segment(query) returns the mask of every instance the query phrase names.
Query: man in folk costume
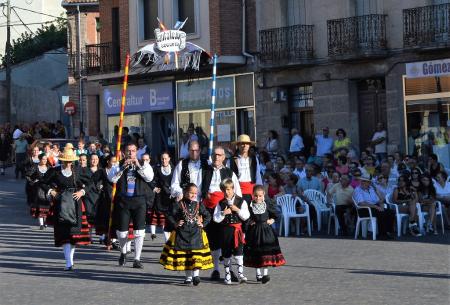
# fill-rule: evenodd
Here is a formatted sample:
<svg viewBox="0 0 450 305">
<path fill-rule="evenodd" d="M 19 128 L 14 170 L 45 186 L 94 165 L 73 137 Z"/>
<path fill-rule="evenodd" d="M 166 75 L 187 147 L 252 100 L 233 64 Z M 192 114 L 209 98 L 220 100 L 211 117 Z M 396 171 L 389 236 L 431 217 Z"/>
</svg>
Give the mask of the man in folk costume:
<svg viewBox="0 0 450 305">
<path fill-rule="evenodd" d="M 145 233 L 145 220 L 147 208 L 146 203 L 147 195 L 150 191 L 149 183 L 153 180 L 154 174 L 152 167 L 147 163 L 141 164 L 137 158 L 137 146 L 133 143 L 128 143 L 126 151 L 127 157 L 120 162 L 119 166 L 114 166 L 108 175 L 108 180 L 113 183 L 117 183 L 117 194 L 115 207 L 118 220 L 118 226 L 117 235 L 121 249 L 121 254 L 119 260 L 119 265 L 124 266 L 126 261 L 128 234 L 130 219 L 132 220 L 135 239 L 135 256 L 133 268 L 143 268 L 140 258 L 143 246 Z"/>
<path fill-rule="evenodd" d="M 208 164 L 206 160 L 200 160 L 200 147 L 198 141 L 191 141 L 189 147 L 189 158 L 181 160 L 177 165 L 174 170 L 172 179 L 171 184 L 171 196 L 177 200 L 175 201 L 180 201 L 183 197 L 183 189 L 190 183 L 194 183 L 200 191 L 201 190 L 203 170 L 207 168 Z M 201 197 L 201 192 L 198 192 L 198 196 L 197 201 L 200 201 Z"/>
<path fill-rule="evenodd" d="M 257 156 L 249 153 L 250 147 L 254 142 L 250 140 L 249 136 L 245 134 L 241 134 L 236 142 L 238 149 L 237 154 L 230 161 L 230 167 L 237 176 L 238 178 L 242 194 L 242 198 L 247 202 L 251 202 L 252 198 L 253 188 L 256 185 L 263 185 L 259 163 Z"/>
<path fill-rule="evenodd" d="M 212 158 L 213 164 L 205 169 L 203 176 L 202 189 L 201 188 L 202 193 L 203 203 L 212 216 L 218 203 L 224 199 L 224 194 L 221 190 L 220 186 L 222 181 L 226 179 L 231 179 L 236 187 L 235 191 L 238 196 L 242 196 L 241 191 L 237 177 L 232 170 L 224 166 L 224 162 L 226 157 L 223 147 L 218 146 L 213 151 Z M 211 280 L 220 280 L 219 265 L 221 255 L 221 225 L 212 221 L 205 228 L 213 258 L 214 266 L 214 270 L 211 276 Z M 234 279 L 237 280 L 237 279 L 234 275 Z"/>
</svg>

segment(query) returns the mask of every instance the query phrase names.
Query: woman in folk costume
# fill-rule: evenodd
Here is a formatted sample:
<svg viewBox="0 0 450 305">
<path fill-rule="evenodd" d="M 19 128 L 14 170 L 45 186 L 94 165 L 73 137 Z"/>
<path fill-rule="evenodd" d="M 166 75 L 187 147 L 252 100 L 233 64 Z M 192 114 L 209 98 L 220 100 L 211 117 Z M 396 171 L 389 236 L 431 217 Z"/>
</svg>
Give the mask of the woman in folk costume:
<svg viewBox="0 0 450 305">
<path fill-rule="evenodd" d="M 199 271 L 213 268 L 213 262 L 206 234 L 203 229 L 211 220 L 211 216 L 202 203 L 197 201 L 198 188 L 195 184 L 189 183 L 183 190 L 183 199 L 173 205 L 173 209 L 167 214 L 167 220 L 175 229 L 171 234 L 163 249 L 160 259 L 160 263 L 168 270 L 179 271 L 186 271 L 185 284 L 197 286 L 200 282 Z"/>
<path fill-rule="evenodd" d="M 170 204 L 172 200 L 171 196 L 170 187 L 173 174 L 173 167 L 170 161 L 170 156 L 168 152 L 163 152 L 161 155 L 161 165 L 156 167 L 154 173 L 155 171 L 154 181 L 153 179 L 155 198 L 154 203 L 152 208 L 149 214 L 149 221 L 151 232 L 151 236 L 152 240 L 156 238 L 156 227 L 159 226 L 163 227 L 165 230 L 166 224 L 166 215 L 168 211 Z M 170 231 L 163 230 L 166 242 L 170 235 Z"/>
<path fill-rule="evenodd" d="M 50 169 L 44 178 L 43 182 L 47 192 L 53 198 L 54 222 L 54 238 L 56 247 L 63 247 L 63 250 L 66 263 L 65 271 L 73 271 L 75 247 L 77 245 L 86 245 L 90 244 L 89 225 L 87 221 L 85 206 L 82 198 L 86 193 L 85 188 L 90 187 L 82 183 L 80 176 L 73 164 L 78 158 L 73 150 L 73 146 L 70 143 L 65 146 L 64 150 L 59 159 L 62 163 L 60 168 Z"/>
<path fill-rule="evenodd" d="M 33 146 L 31 153 L 26 159 L 24 163 L 25 173 L 26 177 L 27 177 L 27 173 L 30 173 L 35 166 L 40 162 L 39 155 L 41 154 L 40 150 L 38 146 Z M 26 179 L 25 189 L 27 198 L 27 204 L 31 206 L 34 200 L 33 197 L 33 187 L 31 182 L 29 178 Z"/>
<path fill-rule="evenodd" d="M 275 207 L 271 204 L 265 202 L 265 194 L 264 187 L 260 185 L 255 185 L 253 192 L 254 200 L 251 202 L 249 210 L 250 214 L 249 223 L 245 238 L 246 243 L 244 247 L 244 266 L 256 268 L 256 278 L 258 282 L 267 283 L 270 279 L 268 272 L 268 267 L 277 267 L 285 264 L 285 260 L 279 245 L 278 239 L 272 226 L 277 217 Z M 260 272 L 262 267 L 263 273 Z"/>
<path fill-rule="evenodd" d="M 45 222 L 47 217 L 49 213 L 50 204 L 47 199 L 46 194 L 42 186 L 42 181 L 45 175 L 48 170 L 47 161 L 47 156 L 43 153 L 39 155 L 39 163 L 27 168 L 26 172 L 26 176 L 27 184 L 29 184 L 31 189 L 30 188 L 31 206 L 30 213 L 33 218 L 38 218 L 40 227 L 40 230 L 44 230 L 46 226 Z"/>
</svg>

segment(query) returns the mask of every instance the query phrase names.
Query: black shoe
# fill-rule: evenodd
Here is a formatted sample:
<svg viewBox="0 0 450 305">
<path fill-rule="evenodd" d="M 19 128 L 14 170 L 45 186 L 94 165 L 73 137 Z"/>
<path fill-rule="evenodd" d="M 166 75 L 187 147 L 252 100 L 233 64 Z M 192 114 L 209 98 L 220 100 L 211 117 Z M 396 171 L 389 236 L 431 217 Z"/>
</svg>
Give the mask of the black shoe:
<svg viewBox="0 0 450 305">
<path fill-rule="evenodd" d="M 210 278 L 211 281 L 220 281 L 220 275 L 219 271 L 215 270 L 214 270 L 211 275 Z"/>
<path fill-rule="evenodd" d="M 115 250 L 119 250 L 120 248 L 119 242 L 117 241 L 115 241 L 111 244 L 113 249 Z M 106 239 L 105 240 L 106 242 Z"/>
<path fill-rule="evenodd" d="M 157 238 L 157 235 L 155 234 L 151 234 L 151 239 L 153 240 Z"/>
<path fill-rule="evenodd" d="M 270 281 L 270 276 L 268 275 L 264 276 L 263 275 L 261 282 L 262 280 L 262 284 L 265 284 Z"/>
<path fill-rule="evenodd" d="M 133 267 L 134 268 L 140 269 L 144 269 L 144 267 L 142 263 L 138 260 L 134 260 Z"/>
<path fill-rule="evenodd" d="M 193 276 L 193 284 L 194 286 L 198 286 L 200 282 L 200 278 L 199 276 L 195 276 L 194 278 Z"/>
<path fill-rule="evenodd" d="M 192 279 L 191 278 L 187 278 L 184 280 L 184 284 L 188 286 L 191 286 L 192 284 Z"/>
<path fill-rule="evenodd" d="M 230 271 L 231 275 L 231 281 L 233 282 L 237 282 L 235 283 L 239 282 L 239 280 L 235 273 L 232 271 Z"/>
<path fill-rule="evenodd" d="M 121 253 L 120 257 L 118 261 L 119 266 L 124 266 L 126 262 L 126 254 Z"/>
<path fill-rule="evenodd" d="M 42 224 L 40 227 L 40 230 L 44 230 L 45 228 Z"/>
<path fill-rule="evenodd" d="M 64 270 L 65 271 L 73 271 L 73 266 L 69 267 L 65 267 Z"/>
<path fill-rule="evenodd" d="M 256 276 L 256 280 L 257 282 L 261 282 L 263 277 L 261 276 Z"/>
</svg>

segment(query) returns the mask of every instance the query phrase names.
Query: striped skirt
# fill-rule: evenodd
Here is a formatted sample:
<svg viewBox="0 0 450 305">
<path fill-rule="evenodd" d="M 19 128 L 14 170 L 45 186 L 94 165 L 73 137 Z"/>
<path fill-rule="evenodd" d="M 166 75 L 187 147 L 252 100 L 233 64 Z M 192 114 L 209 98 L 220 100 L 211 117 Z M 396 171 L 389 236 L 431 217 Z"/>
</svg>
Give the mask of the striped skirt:
<svg viewBox="0 0 450 305">
<path fill-rule="evenodd" d="M 83 201 L 80 201 L 81 205 L 81 229 L 79 233 L 75 234 L 71 233 L 71 225 L 57 224 L 57 222 L 54 226 L 54 230 L 55 246 L 59 247 L 67 243 L 74 245 L 88 245 L 91 243 L 90 230 L 90 226 L 87 220 L 86 212 L 85 207 Z"/>
<path fill-rule="evenodd" d="M 159 260 L 160 264 L 164 266 L 164 269 L 175 271 L 193 270 L 196 269 L 203 270 L 212 269 L 214 266 L 206 234 L 202 229 L 203 248 L 196 250 L 176 250 L 175 247 L 176 231 L 172 231 L 169 240 L 166 242 Z"/>
<path fill-rule="evenodd" d="M 164 213 L 159 212 L 152 209 L 147 212 L 147 223 L 150 225 L 152 225 L 164 227 L 166 218 Z"/>
</svg>

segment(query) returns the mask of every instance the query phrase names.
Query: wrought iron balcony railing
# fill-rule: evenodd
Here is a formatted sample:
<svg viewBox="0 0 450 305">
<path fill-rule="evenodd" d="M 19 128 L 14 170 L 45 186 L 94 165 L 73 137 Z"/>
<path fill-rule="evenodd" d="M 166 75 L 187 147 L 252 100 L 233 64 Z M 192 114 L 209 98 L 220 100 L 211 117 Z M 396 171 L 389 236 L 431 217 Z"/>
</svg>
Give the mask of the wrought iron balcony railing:
<svg viewBox="0 0 450 305">
<path fill-rule="evenodd" d="M 432 47 L 446 45 L 450 45 L 450 39 L 449 35 L 450 29 L 450 3 L 434 5 L 429 6 L 412 8 L 403 10 L 403 23 L 404 31 L 403 35 L 404 45 L 405 48 L 418 47 Z"/>
<path fill-rule="evenodd" d="M 110 42 L 106 43 L 102 43 L 98 44 L 86 45 L 84 57 L 86 73 L 89 75 L 106 73 L 118 71 L 120 70 L 120 54 L 118 46 Z"/>
<path fill-rule="evenodd" d="M 276 65 L 280 64 L 299 63 L 313 58 L 313 25 L 295 25 L 293 26 L 274 28 L 265 30 L 261 30 L 259 34 L 260 38 L 260 59 L 262 63 Z"/>
<path fill-rule="evenodd" d="M 374 14 L 339 19 L 327 20 L 328 34 L 328 54 L 332 57 L 362 57 L 379 56 L 385 54 L 386 50 L 386 15 Z"/>
</svg>

